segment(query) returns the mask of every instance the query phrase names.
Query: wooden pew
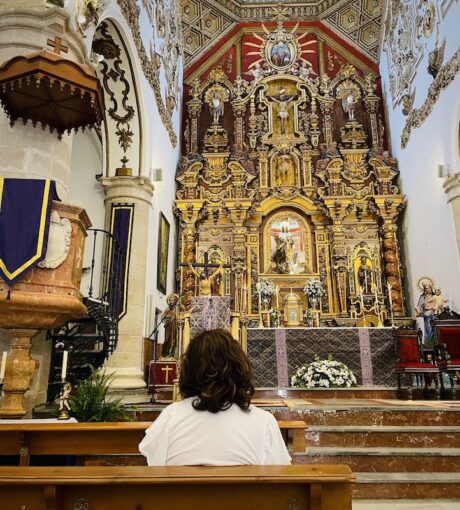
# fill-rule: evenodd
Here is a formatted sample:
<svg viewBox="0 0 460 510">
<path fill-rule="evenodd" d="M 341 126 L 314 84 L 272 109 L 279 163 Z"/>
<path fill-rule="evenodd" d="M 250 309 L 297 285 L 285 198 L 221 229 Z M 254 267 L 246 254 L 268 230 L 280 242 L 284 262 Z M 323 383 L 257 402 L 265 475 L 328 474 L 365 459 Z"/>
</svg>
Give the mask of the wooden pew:
<svg viewBox="0 0 460 510">
<path fill-rule="evenodd" d="M 150 422 L 120 422 L 118 423 L 82 423 L 10 424 L 0 425 L 0 455 L 20 455 L 20 465 L 25 466 L 30 464 L 30 455 L 76 455 L 81 456 L 110 455 L 139 455 L 138 445 L 143 438 L 145 431 L 151 424 Z M 301 421 L 278 421 L 280 428 L 287 437 L 288 431 L 293 430 L 293 452 L 305 452 L 305 436 L 306 424 Z"/>
<path fill-rule="evenodd" d="M 295 465 L 291 466 L 178 467 L 65 467 L 61 468 L 35 467 L 0 467 L 0 510 L 24 509 L 31 510 L 232 510 L 238 509 L 265 510 L 352 510 L 351 489 L 355 479 L 350 469 L 342 465 Z"/>
<path fill-rule="evenodd" d="M 292 430 L 293 440 L 292 449 L 294 453 L 304 453 L 306 448 L 306 438 L 305 434 L 307 429 L 307 424 L 303 421 L 283 421 L 279 420 L 278 423 L 280 429 L 285 436 L 285 441 L 287 445 L 289 432 Z"/>
</svg>

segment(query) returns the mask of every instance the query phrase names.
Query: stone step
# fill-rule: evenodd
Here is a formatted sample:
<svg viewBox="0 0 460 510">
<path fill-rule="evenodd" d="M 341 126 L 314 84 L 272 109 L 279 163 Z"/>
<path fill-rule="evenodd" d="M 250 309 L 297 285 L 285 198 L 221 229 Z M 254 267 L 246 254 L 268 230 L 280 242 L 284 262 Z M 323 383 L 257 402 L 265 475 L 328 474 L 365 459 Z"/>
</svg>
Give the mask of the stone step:
<svg viewBox="0 0 460 510">
<path fill-rule="evenodd" d="M 308 426 L 316 426 L 320 425 L 329 426 L 431 426 L 458 426 L 460 422 L 460 408 L 444 409 L 437 410 L 432 408 L 420 407 L 413 407 L 409 409 L 405 407 L 397 407 L 390 409 L 386 407 L 367 407 L 333 406 L 329 407 L 323 406 L 317 408 L 312 407 L 292 410 L 288 408 L 278 409 L 271 409 L 277 419 L 284 420 L 304 420 Z"/>
<path fill-rule="evenodd" d="M 355 472 L 374 472 L 378 473 L 385 472 L 453 472 L 460 471 L 460 448 L 389 448 L 385 447 L 377 448 L 331 447 L 308 447 L 305 453 L 293 453 L 293 464 L 346 464 Z"/>
<path fill-rule="evenodd" d="M 460 498 L 460 473 L 456 472 L 434 473 L 411 473 L 403 472 L 389 473 L 355 472 L 357 482 L 354 486 L 353 491 L 353 499 L 421 499 L 425 500 L 430 499 L 455 499 Z M 420 506 L 415 506 L 412 508 L 426 508 L 421 503 Z M 460 500 L 458 506 L 460 509 Z M 375 506 L 376 510 L 379 508 Z"/>
<path fill-rule="evenodd" d="M 430 447 L 439 448 L 450 447 L 460 448 L 460 426 L 332 426 L 310 425 L 306 433 L 306 445 L 313 447 L 342 447 L 394 447 L 398 448 L 411 447 Z"/>
</svg>

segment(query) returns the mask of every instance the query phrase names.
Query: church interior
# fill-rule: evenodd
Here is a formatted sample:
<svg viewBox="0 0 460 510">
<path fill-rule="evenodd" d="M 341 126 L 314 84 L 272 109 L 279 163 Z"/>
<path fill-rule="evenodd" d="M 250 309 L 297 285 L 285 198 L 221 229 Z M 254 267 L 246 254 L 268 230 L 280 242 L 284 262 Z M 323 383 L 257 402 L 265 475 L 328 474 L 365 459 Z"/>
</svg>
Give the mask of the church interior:
<svg viewBox="0 0 460 510">
<path fill-rule="evenodd" d="M 411 509 L 452 510 L 460 505 L 460 45 L 458 0 L 75 0 L 0 0 L 0 407 L 0 509 L 151 509 L 163 503 L 171 508 L 216 508 L 204 489 L 211 484 L 230 510 L 238 504 L 253 508 L 388 510 Z M 192 339 L 203 331 L 228 330 L 250 360 L 255 388 L 253 404 L 275 416 L 292 457 L 292 471 L 254 466 L 182 471 L 149 471 L 137 447 L 145 431 L 169 405 L 180 400 L 181 361 Z"/>
</svg>

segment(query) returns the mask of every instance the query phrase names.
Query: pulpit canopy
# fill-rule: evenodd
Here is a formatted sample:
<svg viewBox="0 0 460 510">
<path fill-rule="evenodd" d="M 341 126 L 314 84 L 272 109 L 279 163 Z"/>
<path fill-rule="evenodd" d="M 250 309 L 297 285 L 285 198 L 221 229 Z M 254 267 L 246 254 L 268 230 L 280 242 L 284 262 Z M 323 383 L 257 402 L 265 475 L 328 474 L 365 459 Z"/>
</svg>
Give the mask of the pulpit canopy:
<svg viewBox="0 0 460 510">
<path fill-rule="evenodd" d="M 77 63 L 57 53 L 45 50 L 14 57 L 0 66 L 0 100 L 12 125 L 21 118 L 24 123 L 28 120 L 32 121 L 34 125 L 39 122 L 44 126 L 48 126 L 51 131 L 57 131 L 60 137 L 66 131 L 98 125 L 102 122 L 104 113 L 103 91 L 95 72 L 90 66 Z"/>
</svg>

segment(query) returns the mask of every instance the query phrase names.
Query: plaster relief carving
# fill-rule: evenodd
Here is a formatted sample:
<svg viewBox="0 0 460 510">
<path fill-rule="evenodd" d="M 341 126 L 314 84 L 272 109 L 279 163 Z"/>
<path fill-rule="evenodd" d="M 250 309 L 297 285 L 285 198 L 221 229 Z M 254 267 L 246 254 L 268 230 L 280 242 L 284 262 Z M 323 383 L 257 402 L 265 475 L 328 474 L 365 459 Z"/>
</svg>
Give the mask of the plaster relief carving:
<svg viewBox="0 0 460 510">
<path fill-rule="evenodd" d="M 416 108 L 411 111 L 407 118 L 406 124 L 401 136 L 401 148 L 405 148 L 409 141 L 412 129 L 421 126 L 431 113 L 435 104 L 438 100 L 442 90 L 448 87 L 450 83 L 454 80 L 460 70 L 460 48 L 443 67 L 440 68 L 435 78 L 429 88 L 427 94 L 427 98 L 420 108 Z"/>
<path fill-rule="evenodd" d="M 66 260 L 69 253 L 70 247 L 72 227 L 69 219 L 60 217 L 57 211 L 51 211 L 50 224 L 48 239 L 48 243 L 46 255 L 44 260 L 37 265 L 42 268 L 54 269 L 61 265 Z"/>
</svg>

